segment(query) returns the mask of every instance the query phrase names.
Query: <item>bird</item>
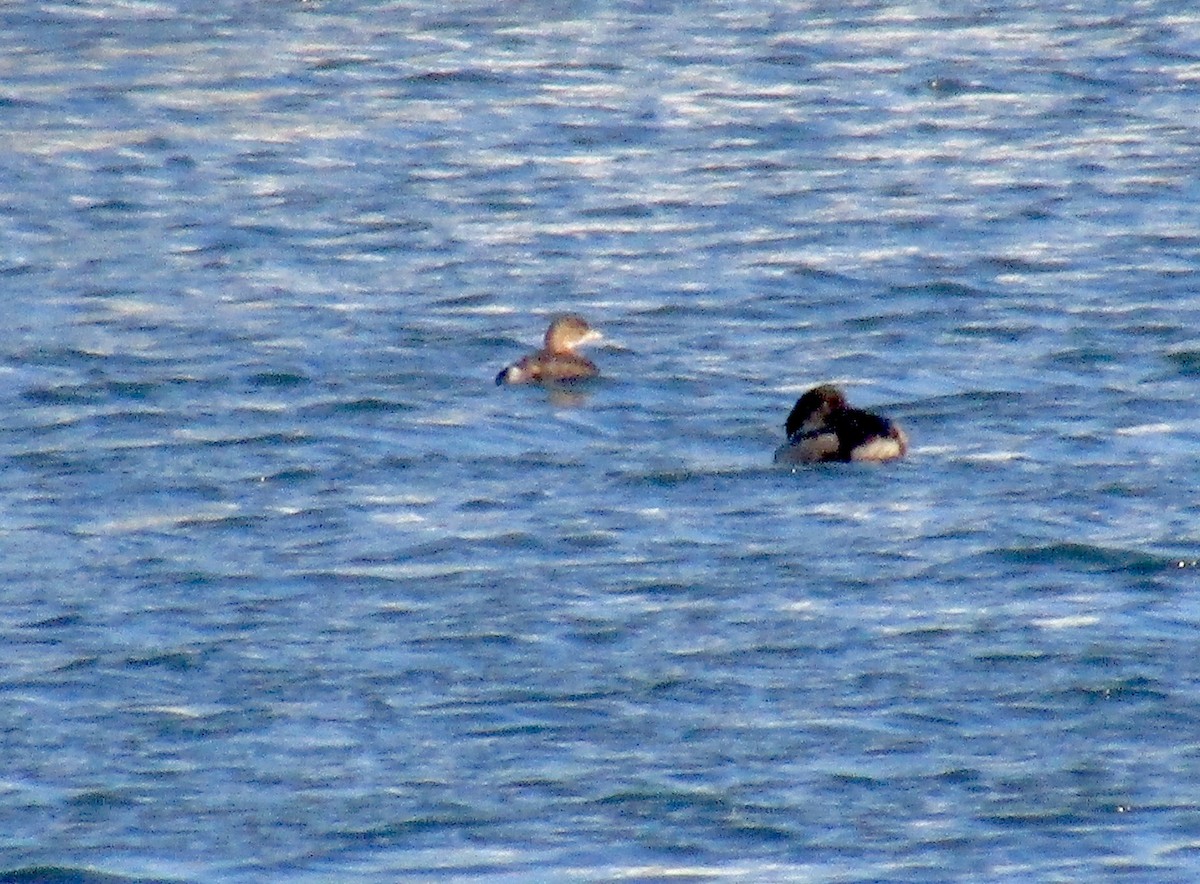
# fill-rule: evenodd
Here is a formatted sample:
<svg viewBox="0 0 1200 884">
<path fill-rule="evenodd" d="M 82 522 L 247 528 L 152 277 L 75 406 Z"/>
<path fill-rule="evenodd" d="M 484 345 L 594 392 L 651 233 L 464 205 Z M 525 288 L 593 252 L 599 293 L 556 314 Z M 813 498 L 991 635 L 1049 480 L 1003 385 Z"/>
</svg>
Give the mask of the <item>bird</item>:
<svg viewBox="0 0 1200 884">
<path fill-rule="evenodd" d="M 554 318 L 545 334 L 543 348 L 525 356 L 501 370 L 495 378 L 496 385 L 515 384 L 551 384 L 576 382 L 597 377 L 600 371 L 591 360 L 576 352 L 576 348 L 602 339 L 602 335 L 577 314 L 564 314 Z"/>
<path fill-rule="evenodd" d="M 841 390 L 832 384 L 823 384 L 809 390 L 799 397 L 787 418 L 784 427 L 788 441 L 775 450 L 774 463 L 791 464 L 839 461 L 887 461 L 905 456 L 908 448 L 907 436 L 899 426 L 888 418 L 850 406 Z"/>
</svg>

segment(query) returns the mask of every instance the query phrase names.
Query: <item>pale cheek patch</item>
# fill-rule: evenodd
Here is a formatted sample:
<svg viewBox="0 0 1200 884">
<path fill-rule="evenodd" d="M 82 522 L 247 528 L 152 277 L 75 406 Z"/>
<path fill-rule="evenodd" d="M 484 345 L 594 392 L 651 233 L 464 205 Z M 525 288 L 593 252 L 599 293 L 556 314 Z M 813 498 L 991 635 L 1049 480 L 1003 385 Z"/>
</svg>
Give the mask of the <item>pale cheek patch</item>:
<svg viewBox="0 0 1200 884">
<path fill-rule="evenodd" d="M 818 435 L 799 438 L 782 446 L 775 452 L 774 459 L 776 463 L 808 463 L 824 461 L 836 457 L 839 447 L 839 442 L 835 433 L 824 433 Z"/>
</svg>

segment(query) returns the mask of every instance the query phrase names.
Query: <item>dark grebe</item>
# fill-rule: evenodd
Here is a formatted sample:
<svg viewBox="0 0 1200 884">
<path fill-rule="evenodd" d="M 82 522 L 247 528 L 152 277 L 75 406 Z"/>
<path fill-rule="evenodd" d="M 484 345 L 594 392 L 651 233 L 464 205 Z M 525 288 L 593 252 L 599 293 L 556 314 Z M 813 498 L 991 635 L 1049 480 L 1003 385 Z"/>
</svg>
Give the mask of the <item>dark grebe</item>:
<svg viewBox="0 0 1200 884">
<path fill-rule="evenodd" d="M 907 451 L 907 437 L 899 427 L 887 418 L 859 409 L 851 408 L 840 390 L 833 385 L 821 385 L 806 392 L 797 401 L 785 423 L 787 442 L 775 451 L 774 462 L 791 464 L 830 461 L 885 461 L 903 457 Z"/>
</svg>

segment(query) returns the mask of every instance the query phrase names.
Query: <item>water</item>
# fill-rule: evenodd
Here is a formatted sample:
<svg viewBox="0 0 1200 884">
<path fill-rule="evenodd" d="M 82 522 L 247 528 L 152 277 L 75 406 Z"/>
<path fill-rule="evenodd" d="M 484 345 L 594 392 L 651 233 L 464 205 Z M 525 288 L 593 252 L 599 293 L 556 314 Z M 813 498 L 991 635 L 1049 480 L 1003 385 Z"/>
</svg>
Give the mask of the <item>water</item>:
<svg viewBox="0 0 1200 884">
<path fill-rule="evenodd" d="M 495 4 L 229 3 L 196 8 L 163 2 L 11 4 L 0 10 L 0 459 L 0 637 L 0 881 L 418 881 L 422 880 L 1193 881 L 1200 873 L 1200 664 L 1196 661 L 1200 337 L 1200 178 L 1200 15 L 1178 2 L 1069 7 L 896 4 Z M 770 459 L 795 396 L 826 380 L 905 425 L 912 457 L 896 465 L 776 469 Z M 583 312 L 609 339 L 594 354 L 606 377 L 576 398 L 492 386 L 495 371 L 536 344 L 552 312 Z"/>
</svg>

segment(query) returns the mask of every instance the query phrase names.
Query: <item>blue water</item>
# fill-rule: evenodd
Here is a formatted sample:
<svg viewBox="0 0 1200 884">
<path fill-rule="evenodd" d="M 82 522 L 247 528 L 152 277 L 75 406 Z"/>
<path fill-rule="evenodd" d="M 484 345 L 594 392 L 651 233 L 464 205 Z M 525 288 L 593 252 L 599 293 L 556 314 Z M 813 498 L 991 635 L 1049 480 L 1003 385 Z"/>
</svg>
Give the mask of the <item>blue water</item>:
<svg viewBox="0 0 1200 884">
<path fill-rule="evenodd" d="M 587 3 L 136 2 L 5 4 L 0 20 L 0 881 L 324 882 L 421 880 L 1088 881 L 1190 882 L 1200 878 L 1200 482 L 1200 293 L 1200 12 L 1168 0 L 1044 9 L 1045 4 Z M 913 441 L 902 463 L 779 469 L 770 460 L 794 397 L 820 381 L 843 384 L 854 403 L 893 416 Z M 577 310 L 603 331 L 602 381 L 572 397 L 492 385 L 497 370 L 537 344 L 550 314 Z"/>
</svg>

